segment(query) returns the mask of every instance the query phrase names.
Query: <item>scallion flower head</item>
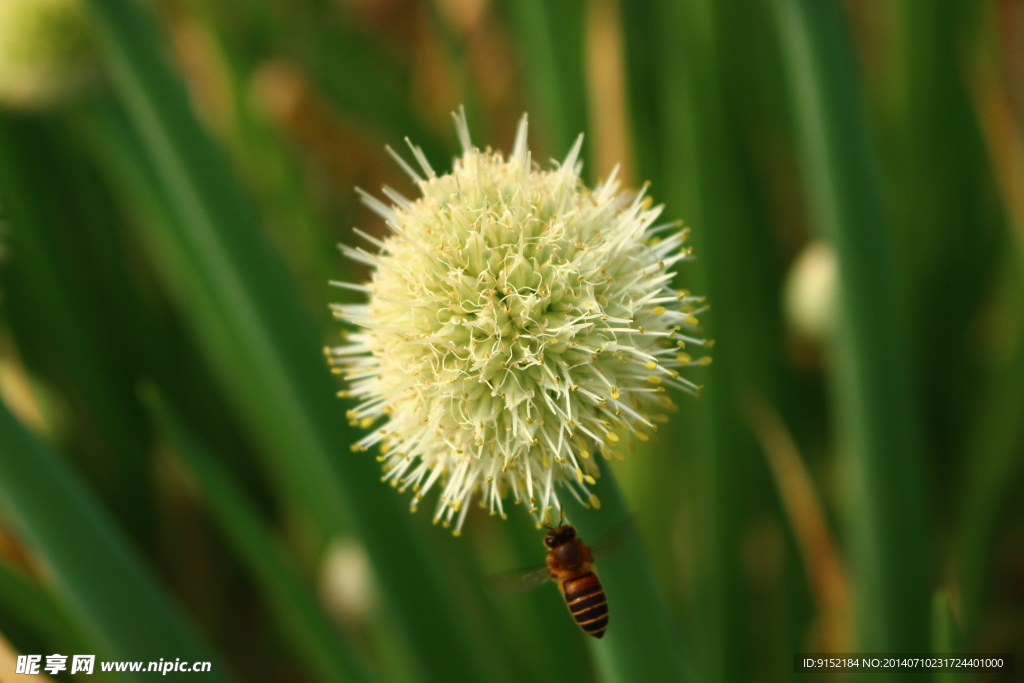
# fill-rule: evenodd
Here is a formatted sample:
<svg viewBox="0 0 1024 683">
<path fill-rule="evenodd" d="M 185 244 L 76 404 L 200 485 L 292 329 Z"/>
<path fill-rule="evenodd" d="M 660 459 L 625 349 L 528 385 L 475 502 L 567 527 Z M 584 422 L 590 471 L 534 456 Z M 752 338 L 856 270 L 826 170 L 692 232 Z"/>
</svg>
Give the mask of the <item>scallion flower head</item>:
<svg viewBox="0 0 1024 683">
<path fill-rule="evenodd" d="M 386 482 L 414 493 L 412 508 L 433 488 L 441 488 L 434 519 L 460 530 L 473 498 L 504 518 L 506 497 L 525 503 L 539 524 L 560 508 L 559 491 L 567 490 L 587 507 L 600 505 L 591 490 L 600 474 L 597 457 L 621 458 L 620 450 L 630 436 L 646 441 L 673 406 L 667 388 L 696 392 L 698 387 L 680 374 L 680 368 L 711 362 L 690 353 L 711 343 L 700 338 L 697 319 L 704 299 L 671 289 L 675 265 L 692 257 L 679 223 L 656 223 L 661 211 L 640 191 L 621 190 L 614 174 L 591 191 L 580 180 L 582 135 L 563 162 L 548 170 L 538 169 L 527 150 L 527 118 L 522 118 L 511 154 L 474 149 L 463 116 L 455 117 L 463 152 L 450 174 L 437 175 L 419 149 L 409 144 L 421 170 L 417 171 L 393 153 L 423 195 L 412 201 L 385 187 L 390 206 L 364 194 L 364 202 L 386 219 L 391 234 L 381 241 L 356 229 L 371 249 L 340 247 L 348 256 L 372 268 L 371 281 L 362 285 L 334 283 L 367 294 L 368 303 L 333 306 L 336 316 L 358 327 L 345 345 L 327 350 L 333 364 L 352 384 L 343 394 L 360 400 L 347 414 L 354 424 L 374 429 L 352 447 L 360 453 L 378 445 Z"/>
</svg>

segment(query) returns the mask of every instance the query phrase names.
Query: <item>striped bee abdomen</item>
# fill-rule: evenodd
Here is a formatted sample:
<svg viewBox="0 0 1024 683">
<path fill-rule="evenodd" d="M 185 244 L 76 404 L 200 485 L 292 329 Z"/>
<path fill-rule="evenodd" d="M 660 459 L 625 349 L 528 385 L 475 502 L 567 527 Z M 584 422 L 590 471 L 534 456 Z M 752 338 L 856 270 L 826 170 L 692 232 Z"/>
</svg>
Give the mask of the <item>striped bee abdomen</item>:
<svg viewBox="0 0 1024 683">
<path fill-rule="evenodd" d="M 563 593 L 570 610 L 580 627 L 589 634 L 598 638 L 603 636 L 608 624 L 608 609 L 605 594 L 599 581 L 593 572 L 587 572 L 575 578 L 567 580 L 563 583 Z"/>
</svg>

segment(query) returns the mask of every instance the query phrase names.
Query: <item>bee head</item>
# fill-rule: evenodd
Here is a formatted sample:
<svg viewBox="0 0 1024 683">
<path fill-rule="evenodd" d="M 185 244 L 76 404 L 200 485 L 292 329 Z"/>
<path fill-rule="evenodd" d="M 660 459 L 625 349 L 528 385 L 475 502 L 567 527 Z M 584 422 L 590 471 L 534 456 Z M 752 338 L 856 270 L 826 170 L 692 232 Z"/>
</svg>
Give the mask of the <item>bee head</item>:
<svg viewBox="0 0 1024 683">
<path fill-rule="evenodd" d="M 550 548 L 555 548 L 571 541 L 576 538 L 576 529 L 570 525 L 564 525 L 552 529 L 545 537 L 544 541 L 546 546 Z"/>
</svg>

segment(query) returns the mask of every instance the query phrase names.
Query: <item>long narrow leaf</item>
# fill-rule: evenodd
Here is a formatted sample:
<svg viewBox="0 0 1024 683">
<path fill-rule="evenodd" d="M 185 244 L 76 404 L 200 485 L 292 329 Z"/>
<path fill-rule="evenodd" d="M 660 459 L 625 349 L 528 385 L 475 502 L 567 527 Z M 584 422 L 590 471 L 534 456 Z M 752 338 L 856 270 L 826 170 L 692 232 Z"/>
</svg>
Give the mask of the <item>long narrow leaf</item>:
<svg viewBox="0 0 1024 683">
<path fill-rule="evenodd" d="M 274 542 L 264 524 L 244 493 L 221 466 L 216 462 L 162 397 L 154 391 L 149 396 L 149 403 L 158 422 L 195 479 L 204 500 L 229 541 L 250 570 L 295 649 L 321 681 L 369 681 L 368 672 L 349 642 L 345 641 L 291 566 L 280 546 Z"/>
<path fill-rule="evenodd" d="M 983 602 L 996 534 L 1003 513 L 1024 470 L 1024 458 L 1020 455 L 1024 440 L 1024 335 L 1020 335 L 1009 361 L 994 372 L 973 424 L 973 428 L 965 449 L 962 496 L 957 529 L 957 566 L 966 633 L 974 633 Z M 1014 277 L 1015 284 L 1022 281 Z"/>
<path fill-rule="evenodd" d="M 64 607 L 43 587 L 4 562 L 0 562 L 0 605 L 6 620 L 12 620 L 24 628 L 50 651 L 77 653 L 98 653 L 100 649 L 96 642 L 75 625 Z M 96 680 L 101 682 L 122 680 L 113 674 L 95 671 Z"/>
<path fill-rule="evenodd" d="M 951 608 L 949 596 L 945 591 L 939 591 L 932 597 L 932 617 L 931 652 L 938 657 L 962 651 L 962 639 Z M 965 683 L 966 677 L 962 671 L 941 671 L 934 676 L 934 683 Z"/>
<path fill-rule="evenodd" d="M 913 394 L 892 247 L 875 170 L 849 31 L 839 3 L 832 0 L 775 0 L 774 8 L 792 90 L 811 217 L 838 254 L 838 319 L 833 379 L 841 454 L 846 458 L 851 495 L 849 551 L 853 582 L 859 601 L 857 612 L 860 647 L 868 651 L 922 651 L 927 647 L 930 551 L 927 540 L 922 443 L 919 411 Z"/>
<path fill-rule="evenodd" d="M 55 454 L 25 429 L 0 402 L 0 507 L 25 541 L 51 570 L 55 589 L 73 617 L 111 656 L 126 660 L 151 661 L 179 658 L 194 661 L 211 661 L 216 659 L 200 640 L 129 547 L 121 533 L 88 492 Z M 206 680 L 227 682 L 230 678 L 220 662 L 214 662 Z"/>
<path fill-rule="evenodd" d="M 582 510 L 571 502 L 571 520 L 578 528 L 581 538 L 594 540 L 625 523 L 630 525 L 621 541 L 616 541 L 616 550 L 610 558 L 598 561 L 597 568 L 609 602 L 609 628 L 602 640 L 590 643 L 604 681 L 622 683 L 633 681 L 698 681 L 691 668 L 688 652 L 651 569 L 644 545 L 629 519 L 630 514 L 609 468 L 600 481 L 601 507 L 595 510 Z"/>
<path fill-rule="evenodd" d="M 57 601 L 37 584 L 4 562 L 0 562 L 0 605 L 6 615 L 22 623 L 36 636 L 48 645 L 55 647 L 63 647 L 80 644 L 83 640 Z"/>
<path fill-rule="evenodd" d="M 110 205 L 97 191 L 94 173 L 86 167 L 61 126 L 0 113 L 0 202 L 14 229 L 9 246 L 15 255 L 3 276 L 13 295 L 6 300 L 4 314 L 27 364 L 63 392 L 78 420 L 90 426 L 74 445 L 73 456 L 102 463 L 113 471 L 100 493 L 136 543 L 146 544 L 153 529 L 152 497 L 147 475 L 146 428 L 131 391 L 132 358 L 118 357 L 113 344 L 124 339 L 120 323 L 131 315 L 131 294 L 115 258 L 105 258 L 117 231 L 109 219 Z M 106 303 L 102 314 L 97 314 L 91 307 L 97 300 Z"/>
<path fill-rule="evenodd" d="M 147 11 L 130 0 L 90 0 L 117 86 L 162 191 L 175 215 L 173 221 L 148 224 L 150 252 L 185 311 L 234 405 L 272 456 L 278 476 L 288 478 L 293 495 L 306 497 L 324 533 L 337 530 L 345 514 L 363 539 L 385 592 L 407 631 L 423 670 L 440 680 L 483 678 L 487 662 L 498 659 L 485 638 L 486 624 L 476 623 L 450 597 L 436 559 L 395 497 L 378 483 L 379 471 L 372 458 L 347 452 L 352 438 L 319 351 L 322 343 L 309 315 L 305 312 L 281 263 L 261 231 L 259 222 L 223 157 L 195 119 L 182 84 L 160 56 L 158 34 Z"/>
<path fill-rule="evenodd" d="M 504 3 L 517 35 L 521 55 L 527 67 L 525 71 L 532 109 L 544 139 L 546 151 L 554 155 L 564 154 L 578 135 L 586 130 L 586 114 L 583 106 L 586 101 L 583 61 L 584 4 L 578 0 L 550 3 L 539 0 L 508 0 Z"/>
<path fill-rule="evenodd" d="M 701 673 L 716 681 L 737 681 L 749 679 L 749 636 L 743 599 L 740 546 L 748 502 L 755 490 L 744 466 L 756 457 L 756 447 L 737 411 L 740 394 L 751 386 L 774 400 L 777 354 L 766 351 L 777 344 L 773 334 L 777 325 L 772 264 L 764 255 L 772 250 L 769 238 L 746 193 L 736 133 L 731 127 L 714 26 L 720 3 L 661 1 L 646 10 L 623 2 L 623 14 L 633 22 L 647 22 L 627 30 L 628 57 L 633 68 L 637 120 L 657 123 L 652 131 L 641 125 L 636 131 L 641 162 L 657 165 L 642 169 L 644 176 L 658 179 L 671 213 L 692 225 L 697 259 L 693 272 L 685 271 L 681 285 L 705 293 L 712 307 L 707 317 L 708 333 L 719 341 L 709 373 L 698 380 L 707 387 L 697 405 L 684 400 L 682 413 L 667 426 L 666 441 L 675 444 L 680 463 L 692 461 L 689 477 L 681 474 L 694 516 L 701 523 L 693 549 L 703 560 L 694 564 L 691 620 Z M 664 475 L 663 496 L 674 505 L 678 496 L 678 485 Z M 653 73 L 641 73 L 645 64 Z"/>
</svg>

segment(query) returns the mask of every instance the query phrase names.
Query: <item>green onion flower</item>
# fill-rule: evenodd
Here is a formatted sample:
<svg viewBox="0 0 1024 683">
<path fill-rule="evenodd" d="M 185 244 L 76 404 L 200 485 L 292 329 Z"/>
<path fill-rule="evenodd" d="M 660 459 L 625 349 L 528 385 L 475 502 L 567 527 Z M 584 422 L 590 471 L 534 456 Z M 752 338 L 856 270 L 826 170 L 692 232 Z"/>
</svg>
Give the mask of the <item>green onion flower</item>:
<svg viewBox="0 0 1024 683">
<path fill-rule="evenodd" d="M 673 405 L 665 390 L 670 386 L 693 394 L 700 388 L 680 374 L 679 368 L 711 362 L 709 357 L 694 359 L 691 348 L 712 345 L 699 336 L 698 319 L 704 298 L 671 289 L 675 265 L 692 257 L 679 223 L 656 223 L 661 211 L 641 191 L 621 191 L 614 174 L 591 191 L 580 180 L 582 135 L 562 163 L 547 171 L 537 169 L 526 146 L 527 120 L 522 118 L 510 157 L 473 148 L 463 115 L 455 118 L 463 153 L 449 174 L 438 176 L 418 148 L 409 144 L 423 174 L 392 153 L 423 194 L 413 201 L 386 187 L 391 207 L 363 193 L 365 202 L 385 219 L 392 234 L 382 241 L 356 230 L 374 249 L 341 247 L 346 255 L 373 268 L 372 280 L 364 285 L 333 283 L 368 295 L 368 304 L 333 306 L 336 316 L 360 328 L 345 345 L 327 350 L 336 368 L 352 385 L 341 393 L 361 401 L 348 415 L 355 425 L 376 428 L 352 447 L 361 452 L 379 444 L 385 480 L 402 490 L 414 490 L 413 508 L 435 486 L 442 488 L 434 519 L 459 530 L 475 496 L 492 512 L 505 516 L 504 498 L 527 503 L 537 522 L 551 520 L 551 511 L 560 509 L 558 490 L 567 489 L 585 506 L 600 506 L 591 490 L 600 474 L 595 454 L 613 459 L 629 434 L 646 441 Z"/>
</svg>

